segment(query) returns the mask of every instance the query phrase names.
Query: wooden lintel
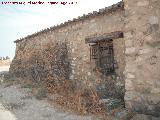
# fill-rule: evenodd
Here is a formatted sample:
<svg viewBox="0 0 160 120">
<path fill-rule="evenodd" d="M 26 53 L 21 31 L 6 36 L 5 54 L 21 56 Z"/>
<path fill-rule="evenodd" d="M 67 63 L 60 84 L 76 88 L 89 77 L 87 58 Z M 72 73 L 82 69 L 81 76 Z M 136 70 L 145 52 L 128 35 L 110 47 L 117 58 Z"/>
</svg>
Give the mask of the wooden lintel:
<svg viewBox="0 0 160 120">
<path fill-rule="evenodd" d="M 108 40 L 114 39 L 123 38 L 123 32 L 121 31 L 115 31 L 117 32 L 113 32 L 101 35 L 102 36 L 97 36 L 86 38 L 85 41 L 87 43 L 95 43 Z"/>
</svg>

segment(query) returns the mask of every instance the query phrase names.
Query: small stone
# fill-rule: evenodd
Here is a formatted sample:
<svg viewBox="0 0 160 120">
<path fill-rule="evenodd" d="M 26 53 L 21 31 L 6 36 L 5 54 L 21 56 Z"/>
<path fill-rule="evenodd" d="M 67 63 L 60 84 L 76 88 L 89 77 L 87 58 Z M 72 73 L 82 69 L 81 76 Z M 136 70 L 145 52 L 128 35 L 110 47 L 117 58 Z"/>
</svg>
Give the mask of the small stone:
<svg viewBox="0 0 160 120">
<path fill-rule="evenodd" d="M 2 79 L 0 79 L 0 83 L 3 83 L 4 80 Z"/>
<path fill-rule="evenodd" d="M 76 64 L 71 64 L 72 66 L 76 66 Z"/>
<path fill-rule="evenodd" d="M 74 76 L 72 75 L 68 78 L 72 80 L 74 79 Z"/>
<path fill-rule="evenodd" d="M 73 58 L 73 60 L 76 60 L 76 58 Z"/>
<path fill-rule="evenodd" d="M 119 82 L 117 82 L 116 85 L 117 86 L 123 87 L 125 85 L 123 83 Z"/>
<path fill-rule="evenodd" d="M 154 16 L 151 16 L 149 19 L 149 23 L 152 24 L 158 24 L 159 22 L 158 17 Z"/>
<path fill-rule="evenodd" d="M 115 112 L 114 116 L 115 116 L 117 120 L 130 120 L 134 115 L 134 113 L 130 110 L 123 108 L 125 109 L 123 109 L 119 111 Z"/>
<path fill-rule="evenodd" d="M 91 23 L 95 22 L 95 19 L 93 19 L 90 21 Z"/>
<path fill-rule="evenodd" d="M 140 56 L 137 56 L 136 58 L 136 62 L 139 62 L 144 61 L 144 58 Z"/>
<path fill-rule="evenodd" d="M 127 78 L 132 79 L 136 78 L 134 77 L 136 76 L 130 73 L 127 73 Z"/>
<path fill-rule="evenodd" d="M 152 39 L 152 36 L 146 36 L 146 40 L 149 41 L 153 40 Z"/>
<path fill-rule="evenodd" d="M 155 88 L 151 90 L 151 93 L 156 94 L 160 93 L 160 89 L 159 88 Z"/>
<path fill-rule="evenodd" d="M 72 70 L 72 73 L 75 74 L 75 70 Z"/>
<path fill-rule="evenodd" d="M 133 44 L 132 40 L 125 40 L 125 46 L 128 47 L 132 47 L 133 45 Z"/>
<path fill-rule="evenodd" d="M 149 103 L 155 104 L 155 105 L 159 103 L 160 101 L 160 95 L 158 94 L 154 95 L 156 94 L 151 94 L 153 95 L 149 95 L 147 98 Z"/>
<path fill-rule="evenodd" d="M 153 24 L 151 25 L 150 26 L 148 31 L 151 33 L 154 33 L 158 31 L 159 29 L 159 24 Z"/>
<path fill-rule="evenodd" d="M 102 103 L 108 103 L 110 99 L 100 99 L 99 101 L 100 105 Z"/>
<path fill-rule="evenodd" d="M 132 48 L 126 48 L 125 54 L 131 54 L 135 53 L 136 50 L 135 47 L 130 47 Z"/>
<path fill-rule="evenodd" d="M 125 38 L 132 38 L 133 36 L 131 32 L 126 32 L 124 35 Z"/>
<path fill-rule="evenodd" d="M 74 53 L 74 51 L 76 50 L 72 49 L 72 53 Z"/>
<path fill-rule="evenodd" d="M 129 79 L 124 80 L 126 81 L 125 84 L 125 88 L 127 91 L 131 91 L 135 89 L 134 88 L 132 81 Z"/>
<path fill-rule="evenodd" d="M 128 108 L 132 108 L 132 102 L 130 101 L 125 101 L 125 107 Z"/>
<path fill-rule="evenodd" d="M 91 72 L 88 72 L 88 76 L 91 76 Z"/>
<path fill-rule="evenodd" d="M 155 87 L 160 88 L 160 81 L 158 80 L 156 80 L 154 84 Z"/>
<path fill-rule="evenodd" d="M 131 73 L 136 72 L 136 66 L 132 64 L 134 63 L 129 63 L 127 64 L 126 64 L 124 73 L 126 74 L 127 72 Z"/>
<path fill-rule="evenodd" d="M 149 49 L 146 48 L 146 49 L 139 50 L 139 55 L 145 54 L 151 52 L 153 50 Z"/>
<path fill-rule="evenodd" d="M 125 101 L 129 101 L 134 99 L 138 97 L 140 95 L 136 92 L 132 91 L 127 91 L 125 94 L 125 98 L 124 96 Z"/>
<path fill-rule="evenodd" d="M 138 103 L 142 103 L 143 101 L 143 97 L 141 96 L 137 97 L 133 100 Z"/>
<path fill-rule="evenodd" d="M 140 114 L 138 114 L 134 116 L 131 120 L 151 120 L 151 116 Z"/>
</svg>

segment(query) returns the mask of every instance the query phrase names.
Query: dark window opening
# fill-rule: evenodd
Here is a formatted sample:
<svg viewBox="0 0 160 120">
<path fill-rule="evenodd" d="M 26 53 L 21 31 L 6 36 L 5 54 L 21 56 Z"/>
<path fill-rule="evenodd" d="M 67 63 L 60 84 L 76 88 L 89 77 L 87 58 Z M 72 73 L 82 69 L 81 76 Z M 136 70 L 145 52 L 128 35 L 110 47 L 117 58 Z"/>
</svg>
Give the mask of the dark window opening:
<svg viewBox="0 0 160 120">
<path fill-rule="evenodd" d="M 114 57 L 113 45 L 113 41 L 111 38 L 110 40 L 97 42 L 95 43 L 91 43 L 90 46 L 90 59 L 93 60 L 94 58 L 96 66 L 99 71 L 106 75 L 113 74 L 115 72 Z"/>
</svg>

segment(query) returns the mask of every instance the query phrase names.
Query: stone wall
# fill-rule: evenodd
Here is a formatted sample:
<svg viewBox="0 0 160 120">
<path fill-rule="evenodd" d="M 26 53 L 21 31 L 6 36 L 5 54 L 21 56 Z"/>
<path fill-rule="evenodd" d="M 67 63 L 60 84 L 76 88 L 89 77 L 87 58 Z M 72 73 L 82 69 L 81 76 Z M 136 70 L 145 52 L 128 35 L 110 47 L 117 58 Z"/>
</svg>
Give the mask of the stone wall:
<svg viewBox="0 0 160 120">
<path fill-rule="evenodd" d="M 125 98 L 125 106 L 143 114 L 147 114 L 156 116 L 160 116 L 160 71 L 159 73 L 160 65 L 160 0 L 124 0 L 125 8 L 125 12 L 122 4 L 103 9 L 98 12 L 93 12 L 93 14 L 89 14 L 78 18 L 61 25 L 30 35 L 25 38 L 16 41 L 16 54 L 11 65 L 10 72 L 19 77 L 30 79 L 34 81 L 50 81 L 50 84 L 58 85 L 61 80 L 67 79 L 76 83 L 77 90 L 82 88 L 79 86 L 84 86 L 88 88 L 93 87 L 98 91 L 99 96 L 103 98 L 110 97 Z M 120 31 L 124 32 L 124 38 L 114 39 L 113 43 L 115 58 L 117 65 L 116 73 L 107 77 L 98 71 L 94 71 L 95 65 L 94 60 L 90 60 L 90 49 L 89 45 L 85 43 L 85 39 L 91 37 L 98 37 L 104 34 L 113 32 Z M 125 91 L 124 90 L 124 80 L 125 78 Z M 124 91 L 126 96 L 124 97 Z M 123 73 L 126 77 L 124 78 Z"/>
<path fill-rule="evenodd" d="M 126 106 L 127 108 L 131 108 L 138 112 L 145 114 L 149 114 L 157 116 L 160 116 L 160 1 L 158 0 L 124 0 L 125 6 L 125 31 L 124 33 L 126 50 L 125 51 L 125 57 L 126 63 L 125 72 L 124 72 L 126 77 L 125 84 L 126 93 L 125 94 L 125 100 Z"/>
<path fill-rule="evenodd" d="M 32 35 L 16 42 L 16 54 L 14 59 L 11 65 L 10 72 L 14 74 L 19 77 L 26 77 L 35 81 L 40 81 L 54 79 L 56 75 L 52 76 L 58 71 L 59 74 L 57 74 L 58 79 L 68 79 L 81 84 L 76 86 L 79 87 L 84 85 L 89 88 L 94 86 L 102 95 L 100 96 L 105 96 L 108 88 L 112 95 L 116 94 L 114 93 L 120 94 L 119 97 L 123 98 L 124 92 L 124 79 L 123 74 L 125 62 L 124 64 L 124 42 L 122 38 L 120 39 L 113 40 L 116 62 L 117 60 L 118 67 L 116 71 L 116 75 L 112 75 L 108 80 L 104 79 L 103 75 L 101 73 L 93 71 L 94 67 L 93 61 L 90 61 L 90 49 L 89 45 L 85 43 L 85 37 L 100 36 L 106 33 L 109 33 L 117 31 L 123 31 L 124 25 L 123 20 L 124 22 L 124 11 L 123 6 L 115 8 L 109 8 L 114 9 L 109 12 L 103 12 L 103 14 L 96 14 L 95 16 L 91 16 L 84 19 L 69 23 L 60 27 L 56 27 L 55 29 L 50 29 L 45 32 L 38 33 L 32 36 Z M 108 83 L 111 83 L 114 88 L 110 87 Z M 66 48 L 62 50 L 62 43 Z M 59 76 L 60 74 L 64 74 L 60 77 Z M 57 66 L 60 62 L 61 64 Z M 46 79 L 48 77 L 51 79 Z"/>
</svg>

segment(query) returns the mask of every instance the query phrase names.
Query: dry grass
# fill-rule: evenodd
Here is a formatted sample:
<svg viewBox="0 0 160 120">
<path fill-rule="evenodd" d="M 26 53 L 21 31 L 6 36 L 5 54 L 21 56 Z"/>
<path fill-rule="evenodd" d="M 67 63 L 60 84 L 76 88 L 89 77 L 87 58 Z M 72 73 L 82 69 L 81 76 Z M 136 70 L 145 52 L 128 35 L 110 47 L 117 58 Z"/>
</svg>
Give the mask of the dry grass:
<svg viewBox="0 0 160 120">
<path fill-rule="evenodd" d="M 50 93 L 55 93 L 60 95 L 54 99 L 56 103 L 57 103 L 62 106 L 75 112 L 76 111 L 77 113 L 86 114 L 90 113 L 97 114 L 105 114 L 105 111 L 102 104 L 99 104 L 99 98 L 97 94 L 96 89 L 94 87 L 90 87 L 83 85 L 78 86 L 80 87 L 76 87 L 77 85 L 71 81 L 67 80 L 65 80 L 61 85 L 57 86 L 52 86 L 52 88 L 49 84 L 48 89 Z"/>
<path fill-rule="evenodd" d="M 21 87 L 22 88 L 26 88 L 31 89 L 31 91 L 33 95 L 34 96 L 36 96 L 34 97 L 40 100 L 43 100 L 41 99 L 46 98 L 48 93 L 46 89 L 45 84 L 41 83 L 34 83 L 30 80 L 26 79 L 27 80 L 23 80 L 21 79 L 19 83 L 20 83 Z"/>
<path fill-rule="evenodd" d="M 42 100 L 42 99 L 47 97 L 47 90 L 43 88 L 39 88 L 34 96 L 38 99 L 41 100 Z"/>
<path fill-rule="evenodd" d="M 70 111 L 75 112 L 78 114 L 94 114 L 98 116 L 105 116 L 104 118 L 109 118 L 108 114 L 106 117 L 106 113 L 106 112 L 103 105 L 99 103 L 99 98 L 96 91 L 96 88 L 90 86 L 90 87 L 87 86 L 82 84 L 81 82 L 75 82 L 68 80 L 66 80 L 62 79 L 61 83 L 55 84 L 51 84 L 52 83 L 51 81 L 46 83 L 44 82 L 34 83 L 33 81 L 26 79 L 27 80 L 15 78 L 17 79 L 13 80 L 18 82 L 15 82 L 20 84 L 22 88 L 27 88 L 31 89 L 32 94 L 38 99 L 40 100 L 45 98 L 50 94 L 55 95 L 53 94 L 58 94 L 58 95 L 54 100 L 50 101 L 53 102 L 61 106 L 66 110 L 72 110 Z M 14 105 L 14 104 L 12 105 L 7 105 L 8 109 L 16 109 L 21 106 L 18 105 Z M 110 119 L 108 119 L 108 120 L 112 120 Z M 11 75 L 6 75 L 9 76 Z M 48 84 L 49 82 L 50 84 Z"/>
</svg>

